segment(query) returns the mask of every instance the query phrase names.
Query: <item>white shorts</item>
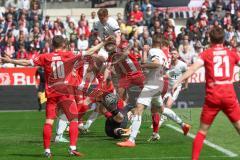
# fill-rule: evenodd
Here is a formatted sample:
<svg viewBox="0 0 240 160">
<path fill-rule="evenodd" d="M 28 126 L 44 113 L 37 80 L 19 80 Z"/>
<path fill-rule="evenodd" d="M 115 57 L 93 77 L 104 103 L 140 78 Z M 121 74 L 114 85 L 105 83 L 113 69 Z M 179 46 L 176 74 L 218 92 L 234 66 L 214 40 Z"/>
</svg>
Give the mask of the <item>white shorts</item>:
<svg viewBox="0 0 240 160">
<path fill-rule="evenodd" d="M 163 101 L 164 101 L 169 97 L 171 97 L 173 101 L 176 101 L 181 90 L 181 86 L 178 86 L 176 90 L 175 90 L 173 94 L 172 93 L 172 88 L 169 89 L 165 95 L 164 94 Z"/>
<path fill-rule="evenodd" d="M 148 109 L 152 108 L 151 107 L 152 102 L 157 103 L 159 103 L 157 104 L 161 106 L 163 105 L 163 101 L 161 96 L 161 92 L 163 88 L 163 85 L 164 83 L 160 81 L 159 82 L 157 86 L 156 83 L 154 85 L 150 85 L 152 84 L 151 82 L 147 82 L 144 86 L 144 87 L 140 94 L 138 100 L 137 98 L 137 103 L 139 103 L 145 105 L 147 108 Z"/>
</svg>

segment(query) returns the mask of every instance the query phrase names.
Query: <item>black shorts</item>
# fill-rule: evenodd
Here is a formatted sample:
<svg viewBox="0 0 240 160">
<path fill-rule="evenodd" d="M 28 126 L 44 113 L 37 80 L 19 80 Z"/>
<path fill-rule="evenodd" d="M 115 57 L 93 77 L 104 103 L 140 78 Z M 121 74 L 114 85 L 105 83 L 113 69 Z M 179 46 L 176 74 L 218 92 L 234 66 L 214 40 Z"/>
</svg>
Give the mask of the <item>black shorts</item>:
<svg viewBox="0 0 240 160">
<path fill-rule="evenodd" d="M 39 92 L 44 92 L 45 90 L 45 83 L 40 83 L 37 90 Z"/>
<path fill-rule="evenodd" d="M 114 130 L 118 128 L 123 128 L 124 130 L 127 126 L 128 120 L 127 112 L 125 111 L 121 111 L 121 112 L 124 116 L 124 120 L 120 123 L 116 122 L 112 117 L 108 118 L 105 123 L 105 132 L 107 136 L 112 137 L 116 139 L 122 138 L 121 137 L 121 135 L 115 133 Z"/>
</svg>

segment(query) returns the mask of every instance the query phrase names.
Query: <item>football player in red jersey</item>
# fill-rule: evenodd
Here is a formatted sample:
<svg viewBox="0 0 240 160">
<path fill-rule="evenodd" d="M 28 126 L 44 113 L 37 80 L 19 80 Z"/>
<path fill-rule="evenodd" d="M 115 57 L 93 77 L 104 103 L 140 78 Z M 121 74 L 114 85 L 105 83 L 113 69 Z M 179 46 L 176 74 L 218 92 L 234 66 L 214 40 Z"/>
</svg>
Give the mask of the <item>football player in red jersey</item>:
<svg viewBox="0 0 240 160">
<path fill-rule="evenodd" d="M 203 66 L 205 68 L 206 86 L 206 91 L 205 102 L 202 110 L 200 122 L 200 128 L 195 138 L 193 143 L 192 154 L 192 160 L 198 160 L 203 144 L 205 138 L 212 123 L 217 115 L 219 111 L 223 111 L 228 118 L 232 123 L 240 135 L 240 109 L 238 100 L 236 94 L 234 90 L 233 81 L 233 74 L 234 66 L 236 65 L 240 66 L 240 58 L 236 52 L 231 51 L 227 48 L 223 46 L 224 38 L 224 30 L 219 27 L 214 27 L 210 32 L 211 47 L 200 54 L 199 58 L 180 78 L 175 84 L 172 91 L 174 91 L 178 86 L 180 84 L 189 77 L 196 71 Z"/>
<path fill-rule="evenodd" d="M 110 55 L 108 59 L 108 60 L 113 68 L 118 77 L 120 77 L 119 82 L 118 89 L 118 93 L 121 99 L 126 99 L 124 98 L 124 94 L 126 91 L 128 98 L 128 102 L 127 100 L 128 105 L 125 107 L 132 108 L 136 105 L 136 100 L 140 93 L 144 85 L 144 82 L 145 78 L 142 71 L 141 67 L 137 59 L 134 54 L 129 51 L 128 50 L 128 44 L 126 41 L 122 41 L 118 47 L 116 47 L 115 43 L 113 43 L 109 42 L 106 46 L 105 44 L 105 49 L 107 50 Z"/>
<path fill-rule="evenodd" d="M 69 128 L 70 144 L 69 155 L 79 156 L 83 155 L 77 151 L 76 146 L 77 141 L 78 137 L 78 111 L 76 103 L 72 93 L 68 92 L 63 92 L 60 88 L 58 91 L 56 87 L 59 82 L 67 83 L 66 76 L 72 73 L 72 65 L 74 64 L 68 62 L 77 61 L 74 59 L 81 59 L 82 56 L 75 56 L 72 52 L 68 52 L 63 50 L 64 42 L 64 38 L 61 36 L 54 36 L 52 43 L 54 48 L 54 52 L 47 54 L 42 54 L 38 56 L 33 59 L 27 60 L 17 60 L 11 59 L 7 57 L 1 59 L 3 62 L 26 66 L 41 66 L 45 69 L 46 89 L 47 102 L 46 105 L 46 119 L 43 130 L 43 137 L 45 153 L 45 156 L 50 158 L 52 155 L 50 149 L 50 145 L 52 130 L 52 126 L 58 109 L 64 110 L 63 111 L 70 122 Z M 106 43 L 102 42 L 102 43 L 87 51 L 86 55 L 90 55 L 100 48 Z"/>
</svg>

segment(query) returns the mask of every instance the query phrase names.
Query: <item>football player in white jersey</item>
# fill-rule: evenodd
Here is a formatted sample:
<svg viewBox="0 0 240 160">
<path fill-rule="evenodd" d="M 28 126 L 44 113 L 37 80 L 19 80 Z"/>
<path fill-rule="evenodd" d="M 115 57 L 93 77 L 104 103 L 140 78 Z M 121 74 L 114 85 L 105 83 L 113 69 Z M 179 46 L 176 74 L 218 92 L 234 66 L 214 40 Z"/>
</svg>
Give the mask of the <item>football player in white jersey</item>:
<svg viewBox="0 0 240 160">
<path fill-rule="evenodd" d="M 165 94 L 163 98 L 165 100 L 166 98 L 166 107 L 171 108 L 173 104 L 176 100 L 179 94 L 179 93 L 182 89 L 186 89 L 188 86 L 188 80 L 185 81 L 184 86 L 182 86 L 182 84 L 180 84 L 172 95 L 171 91 L 174 84 L 181 75 L 185 72 L 186 72 L 187 68 L 187 64 L 179 59 L 179 54 L 177 50 L 176 49 L 172 49 L 174 50 L 171 50 L 172 57 L 171 62 L 170 69 L 168 70 L 166 75 L 169 79 L 169 84 L 167 93 Z"/>
<path fill-rule="evenodd" d="M 116 39 L 116 44 L 119 45 L 121 40 L 121 35 L 120 28 L 117 21 L 113 18 L 108 16 L 108 10 L 105 8 L 100 8 L 97 13 L 98 15 L 99 21 L 95 22 L 93 26 L 93 31 L 98 34 L 98 35 L 102 40 L 107 37 L 111 35 L 115 35 Z"/>
<path fill-rule="evenodd" d="M 170 53 L 171 55 L 171 62 L 170 67 L 166 72 L 165 76 L 164 76 L 167 81 L 166 92 L 164 93 L 162 93 L 164 105 L 168 108 L 171 108 L 173 104 L 177 98 L 179 94 L 179 92 L 183 89 L 181 83 L 178 87 L 174 92 L 172 95 L 172 88 L 174 84 L 177 80 L 187 69 L 187 64 L 180 60 L 179 59 L 179 54 L 177 50 L 176 49 L 172 49 Z M 159 128 L 167 117 L 163 114 L 160 119 L 160 116 L 157 112 L 156 114 L 152 114 L 152 121 L 153 133 L 149 140 L 147 141 L 155 141 L 160 139 L 160 137 L 158 133 Z M 182 127 L 186 127 L 186 129 L 190 129 L 188 128 L 192 127 L 187 124 L 184 125 L 186 126 L 182 126 Z M 188 82 L 187 80 L 184 85 L 184 88 L 187 88 Z M 185 128 L 184 128 L 182 129 L 184 130 Z"/>
<path fill-rule="evenodd" d="M 123 147 L 134 147 L 136 146 L 135 141 L 137 135 L 141 124 L 142 116 L 145 107 L 149 108 L 150 110 L 151 105 L 157 106 L 157 110 L 154 111 L 155 113 L 160 112 L 173 120 L 179 124 L 183 126 L 185 125 L 182 121 L 171 109 L 167 108 L 163 108 L 163 103 L 162 99 L 161 94 L 164 88 L 164 84 L 163 77 L 165 71 L 169 66 L 168 59 L 160 48 L 161 46 L 161 38 L 156 36 L 154 37 L 153 38 L 153 48 L 149 50 L 148 58 L 148 62 L 144 64 L 142 64 L 142 68 L 144 68 L 149 69 L 149 73 L 147 77 L 147 81 L 138 99 L 137 98 L 137 103 L 136 107 L 132 116 L 132 125 L 130 137 L 126 141 L 120 142 L 117 143 L 118 146 Z"/>
</svg>

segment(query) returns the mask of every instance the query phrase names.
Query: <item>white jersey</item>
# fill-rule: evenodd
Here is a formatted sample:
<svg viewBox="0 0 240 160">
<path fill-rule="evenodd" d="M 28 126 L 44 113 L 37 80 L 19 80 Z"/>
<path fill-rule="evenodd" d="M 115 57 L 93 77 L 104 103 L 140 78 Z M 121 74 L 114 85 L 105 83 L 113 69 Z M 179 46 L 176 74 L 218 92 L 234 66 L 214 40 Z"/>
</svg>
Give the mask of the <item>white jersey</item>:
<svg viewBox="0 0 240 160">
<path fill-rule="evenodd" d="M 167 58 L 162 50 L 157 48 L 153 48 L 149 50 L 149 53 L 147 59 L 148 63 L 150 63 L 157 59 L 159 62 L 161 66 L 160 66 L 157 68 L 153 69 L 149 69 L 149 72 L 147 76 L 148 81 L 162 81 L 167 68 L 169 67 L 169 63 Z"/>
<path fill-rule="evenodd" d="M 183 73 L 186 72 L 187 68 L 187 64 L 180 60 L 179 59 L 177 63 L 174 67 L 173 65 L 169 67 L 171 68 L 167 71 L 167 75 L 169 76 L 169 87 L 172 88 L 175 83 L 180 76 L 182 76 Z"/>
<path fill-rule="evenodd" d="M 109 17 L 106 23 L 107 24 L 103 24 L 99 21 L 95 22 L 93 26 L 93 28 L 94 32 L 98 32 L 100 38 L 103 39 L 108 36 L 110 35 L 114 35 L 116 33 L 120 33 L 120 28 L 117 21 L 114 18 L 110 17 Z"/>
</svg>

